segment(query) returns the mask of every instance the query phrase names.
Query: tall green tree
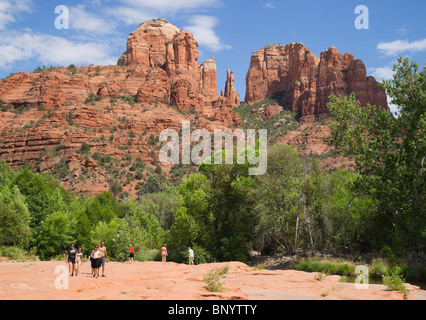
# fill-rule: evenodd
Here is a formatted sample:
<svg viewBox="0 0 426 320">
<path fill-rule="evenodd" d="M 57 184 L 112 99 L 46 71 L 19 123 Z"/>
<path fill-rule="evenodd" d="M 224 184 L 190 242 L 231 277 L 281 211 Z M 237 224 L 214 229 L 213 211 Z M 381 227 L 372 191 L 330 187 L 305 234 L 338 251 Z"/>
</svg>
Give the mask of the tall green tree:
<svg viewBox="0 0 426 320">
<path fill-rule="evenodd" d="M 49 212 L 49 208 L 50 204 L 49 200 L 53 192 L 51 188 L 49 188 L 40 176 L 32 172 L 28 168 L 24 168 L 20 173 L 15 176 L 13 180 L 9 183 L 9 187 L 17 186 L 20 190 L 21 194 L 25 196 L 26 202 L 32 219 L 31 222 L 31 227 L 35 227 L 39 225 L 45 218 Z"/>
<path fill-rule="evenodd" d="M 65 251 L 74 240 L 75 221 L 68 213 L 62 212 L 55 212 L 55 213 L 48 215 L 37 228 L 35 242 L 38 254 L 41 260 L 45 260 L 65 253 Z"/>
<path fill-rule="evenodd" d="M 15 246 L 26 249 L 29 245 L 32 234 L 30 226 L 30 219 L 31 219 L 29 211 L 25 203 L 25 199 L 21 194 L 17 186 L 14 186 L 12 190 L 6 187 L 0 193 L 0 245 Z"/>
<path fill-rule="evenodd" d="M 268 154 L 268 167 L 266 173 L 259 177 L 259 186 L 257 190 L 257 202 L 256 209 L 259 213 L 261 217 L 261 226 L 263 236 L 269 238 L 268 242 L 276 243 L 273 248 L 278 244 L 284 251 L 293 252 L 295 249 L 295 242 L 296 232 L 301 212 L 302 191 L 304 175 L 303 172 L 302 160 L 297 152 L 290 146 L 283 143 L 272 146 Z"/>
<path fill-rule="evenodd" d="M 331 126 L 331 135 L 328 142 L 346 155 L 352 156 L 355 160 L 356 168 L 359 176 L 354 186 L 355 197 L 374 197 L 380 203 L 373 219 L 375 226 L 375 240 L 379 250 L 381 246 L 388 245 L 402 253 L 416 249 L 419 245 L 426 242 L 426 215 L 424 207 L 426 200 L 425 186 L 426 128 L 426 67 L 422 67 L 406 58 L 400 58 L 395 66 L 393 79 L 384 81 L 383 85 L 393 104 L 399 105 L 398 117 L 393 117 L 389 110 L 369 105 L 361 107 L 354 94 L 347 97 L 331 97 L 328 107 L 334 120 Z"/>
</svg>

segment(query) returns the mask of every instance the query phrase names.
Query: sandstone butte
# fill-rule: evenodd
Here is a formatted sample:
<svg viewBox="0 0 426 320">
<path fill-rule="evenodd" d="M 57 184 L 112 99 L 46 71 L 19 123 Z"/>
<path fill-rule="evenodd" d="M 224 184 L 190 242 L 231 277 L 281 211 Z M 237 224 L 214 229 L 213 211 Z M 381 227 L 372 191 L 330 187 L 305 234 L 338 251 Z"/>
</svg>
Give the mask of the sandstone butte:
<svg viewBox="0 0 426 320">
<path fill-rule="evenodd" d="M 286 45 L 269 45 L 253 53 L 251 57 L 250 66 L 246 78 L 246 90 L 245 103 L 252 104 L 274 95 L 278 95 L 280 104 L 291 110 L 301 118 L 305 120 L 315 120 L 328 113 L 327 104 L 331 95 L 342 96 L 355 93 L 362 106 L 369 104 L 388 109 L 386 93 L 378 82 L 372 77 L 367 77 L 366 68 L 362 60 L 355 60 L 353 55 L 349 53 L 341 54 L 334 46 L 321 53 L 320 59 L 301 43 L 293 43 Z"/>
<path fill-rule="evenodd" d="M 192 126 L 209 130 L 241 127 L 242 121 L 239 114 L 231 109 L 240 104 L 240 96 L 235 88 L 233 71 L 228 70 L 224 89 L 218 94 L 217 67 L 213 57 L 199 64 L 198 43 L 190 32 L 184 31 L 163 19 L 155 19 L 143 23 L 129 35 L 126 48 L 115 66 L 96 66 L 39 68 L 30 73 L 18 72 L 0 81 L 0 158 L 15 168 L 28 164 L 38 171 L 50 171 L 64 164 L 71 174 L 61 178 L 63 186 L 73 191 L 96 194 L 109 189 L 111 179 L 127 180 L 123 189 L 134 196 L 137 184 L 145 182 L 149 174 L 144 174 L 142 181 L 135 181 L 131 162 L 138 158 L 153 169 L 158 163 L 159 143 L 149 139 L 167 128 L 181 130 L 182 120 L 192 120 Z M 266 106 L 262 119 L 277 117 L 285 110 L 291 110 L 302 119 L 303 136 L 298 132 L 291 131 L 276 141 L 284 141 L 307 153 L 325 154 L 331 150 L 319 138 L 330 130 L 326 125 L 320 125 L 322 133 L 305 123 L 313 123 L 327 112 L 326 103 L 330 94 L 344 95 L 355 92 L 362 104 L 370 103 L 387 109 L 386 94 L 372 77 L 366 77 L 365 65 L 347 52 L 344 56 L 332 47 L 317 57 L 301 43 L 295 43 L 284 46 L 270 45 L 253 53 L 246 79 L 247 84 L 245 102 L 249 105 L 273 95 L 279 96 L 279 104 Z M 115 161 L 101 164 L 89 156 L 96 152 L 103 156 L 111 156 Z M 90 145 L 90 154 L 78 152 L 84 142 Z M 170 172 L 171 166 L 161 166 L 164 172 Z M 276 124 L 285 126 L 284 122 Z"/>
</svg>

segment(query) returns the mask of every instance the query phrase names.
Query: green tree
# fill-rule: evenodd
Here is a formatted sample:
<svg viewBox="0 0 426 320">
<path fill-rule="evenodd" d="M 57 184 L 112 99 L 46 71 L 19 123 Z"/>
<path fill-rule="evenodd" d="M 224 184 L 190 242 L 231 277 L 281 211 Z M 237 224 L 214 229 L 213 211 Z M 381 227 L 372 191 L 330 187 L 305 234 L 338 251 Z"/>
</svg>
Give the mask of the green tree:
<svg viewBox="0 0 426 320">
<path fill-rule="evenodd" d="M 298 153 L 291 147 L 285 144 L 282 143 L 272 146 L 268 154 L 268 166 L 267 171 L 264 175 L 259 177 L 259 185 L 256 196 L 258 199 L 256 209 L 259 213 L 261 217 L 261 233 L 268 239 L 288 252 L 293 252 L 295 248 L 294 240 L 301 211 L 302 199 L 302 192 L 304 175 L 302 161 Z"/>
<path fill-rule="evenodd" d="M 176 188 L 175 188 L 164 191 L 155 193 L 150 193 L 143 195 L 139 198 L 141 210 L 154 216 L 164 230 L 170 229 L 172 223 L 173 215 L 177 210 L 180 206 L 182 201 L 181 197 Z"/>
<path fill-rule="evenodd" d="M 74 241 L 73 237 L 73 233 L 75 226 L 75 221 L 66 212 L 56 212 L 46 217 L 46 219 L 42 221 L 36 232 L 36 238 L 35 240 L 38 254 L 41 260 L 45 260 L 56 256 L 60 254 L 64 254 L 66 249 L 67 249 L 72 241 Z"/>
<path fill-rule="evenodd" d="M 160 192 L 162 189 L 162 187 L 159 182 L 156 176 L 152 175 L 151 175 L 141 189 L 139 190 L 138 195 L 141 196 L 146 194 Z"/>
<path fill-rule="evenodd" d="M 383 83 L 384 88 L 394 104 L 398 105 L 400 109 L 398 117 L 394 118 L 388 110 L 378 107 L 368 105 L 362 108 L 353 93 L 348 97 L 331 97 L 328 107 L 334 120 L 331 126 L 331 135 L 328 142 L 346 155 L 354 157 L 357 171 L 360 175 L 354 185 L 354 198 L 362 196 L 374 197 L 379 203 L 378 209 L 373 217 L 376 246 L 388 245 L 401 252 L 414 249 L 426 241 L 424 204 L 426 200 L 424 171 L 426 152 L 426 137 L 424 133 L 426 128 L 426 66 L 419 70 L 419 65 L 406 59 L 400 58 L 394 68 L 394 78 Z"/>
<path fill-rule="evenodd" d="M 119 205 L 110 192 L 103 192 L 95 197 L 90 204 L 86 207 L 86 214 L 91 222 L 92 225 L 96 225 L 98 222 L 102 221 L 108 223 L 114 218 L 119 209 Z"/>
<path fill-rule="evenodd" d="M 6 162 L 2 161 L 0 161 L 0 190 L 5 186 L 6 186 L 12 181 L 16 174 L 9 166 Z"/>
<path fill-rule="evenodd" d="M 17 186 L 14 186 L 12 190 L 5 188 L 0 192 L 0 244 L 10 246 L 15 246 L 26 249 L 29 245 L 32 233 L 29 225 L 31 217 L 25 202 L 24 198 L 21 194 Z"/>
<path fill-rule="evenodd" d="M 49 210 L 50 203 L 49 200 L 53 192 L 51 188 L 49 188 L 40 176 L 31 172 L 28 168 L 24 168 L 20 173 L 16 175 L 9 185 L 9 188 L 13 188 L 13 186 L 17 186 L 20 190 L 21 194 L 25 196 L 26 202 L 32 219 L 31 222 L 31 227 L 35 227 L 39 225 L 44 219 L 50 211 Z"/>
</svg>

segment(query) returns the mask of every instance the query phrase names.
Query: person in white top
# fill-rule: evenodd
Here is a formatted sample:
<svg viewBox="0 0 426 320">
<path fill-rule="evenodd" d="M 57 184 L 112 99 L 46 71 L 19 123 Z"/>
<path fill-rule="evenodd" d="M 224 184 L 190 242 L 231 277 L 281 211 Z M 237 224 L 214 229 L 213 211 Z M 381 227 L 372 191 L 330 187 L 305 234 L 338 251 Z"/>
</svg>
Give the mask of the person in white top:
<svg viewBox="0 0 426 320">
<path fill-rule="evenodd" d="M 93 277 L 99 278 L 99 269 L 101 265 L 101 252 L 98 245 L 97 245 L 94 251 L 92 251 L 92 269 Z"/>
<path fill-rule="evenodd" d="M 79 248 L 77 253 L 76 256 L 76 260 L 75 273 L 76 277 L 78 275 L 83 262 L 83 255 L 82 250 L 83 249 Z"/>
<path fill-rule="evenodd" d="M 189 261 L 189 265 L 194 265 L 194 251 L 190 248 L 192 247 L 188 247 Z"/>
</svg>

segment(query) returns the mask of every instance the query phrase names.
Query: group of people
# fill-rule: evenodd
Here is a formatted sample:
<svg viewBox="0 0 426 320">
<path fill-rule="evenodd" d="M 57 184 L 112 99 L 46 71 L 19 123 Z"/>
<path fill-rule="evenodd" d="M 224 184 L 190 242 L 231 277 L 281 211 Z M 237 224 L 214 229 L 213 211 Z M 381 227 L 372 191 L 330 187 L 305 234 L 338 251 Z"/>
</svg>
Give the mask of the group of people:
<svg viewBox="0 0 426 320">
<path fill-rule="evenodd" d="M 105 277 L 105 265 L 108 258 L 107 254 L 107 250 L 105 246 L 104 241 L 101 241 L 101 245 L 96 245 L 90 254 L 89 259 L 91 263 L 91 271 L 92 277 L 99 277 L 100 270 L 102 267 L 102 277 Z M 74 243 L 71 243 L 70 247 L 67 252 L 66 262 L 69 266 L 69 271 L 71 276 L 78 276 L 83 263 L 83 254 L 81 248 L 76 249 Z M 162 264 L 165 265 L 168 256 L 166 243 L 161 248 Z M 189 265 L 194 265 L 194 251 L 188 246 L 188 261 Z M 129 252 L 129 263 L 133 263 L 134 255 L 135 251 L 132 245 L 130 245 Z"/>
<path fill-rule="evenodd" d="M 100 269 L 102 266 L 102 277 L 105 277 L 105 266 L 107 259 L 107 250 L 105 246 L 104 241 L 102 241 L 100 246 L 97 244 L 90 254 L 89 259 L 91 263 L 91 272 L 92 276 L 98 278 Z M 83 254 L 81 248 L 76 249 L 74 243 L 71 243 L 70 247 L 67 252 L 66 262 L 69 266 L 69 271 L 71 276 L 78 276 L 79 272 L 83 263 Z"/>
</svg>

